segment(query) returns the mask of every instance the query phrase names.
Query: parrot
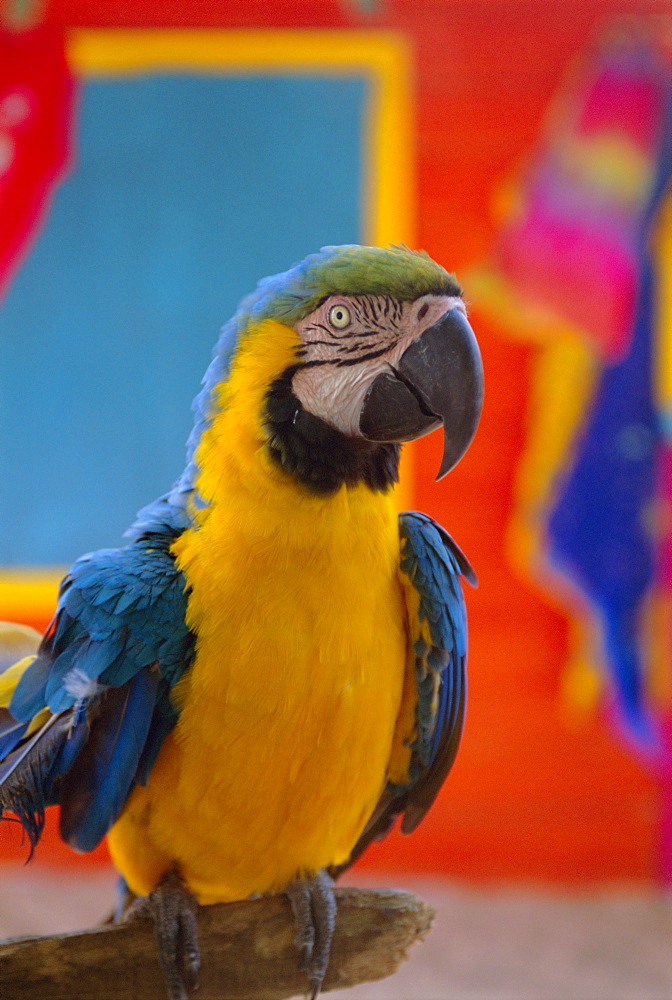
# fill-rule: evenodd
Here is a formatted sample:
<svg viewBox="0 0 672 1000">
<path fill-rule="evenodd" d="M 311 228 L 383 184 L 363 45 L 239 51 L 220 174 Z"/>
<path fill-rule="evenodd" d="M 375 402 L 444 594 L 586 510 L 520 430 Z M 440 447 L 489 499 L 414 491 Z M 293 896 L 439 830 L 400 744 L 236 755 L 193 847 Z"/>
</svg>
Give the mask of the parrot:
<svg viewBox="0 0 672 1000">
<path fill-rule="evenodd" d="M 171 490 L 139 512 L 122 547 L 97 550 L 78 559 L 61 582 L 55 614 L 38 647 L 0 673 L 0 817 L 19 819 L 34 850 L 43 830 L 46 807 L 60 805 L 60 837 L 77 852 L 91 851 L 104 838 L 127 893 L 153 917 L 158 956 L 170 1000 L 184 1000 L 197 983 L 200 963 L 196 916 L 198 906 L 283 892 L 291 902 L 298 951 L 312 1000 L 318 996 L 328 964 L 335 919 L 334 879 L 400 820 L 401 832 L 412 833 L 429 809 L 456 757 L 465 715 L 467 634 L 462 578 L 475 585 L 474 571 L 456 543 L 439 524 L 420 511 L 399 512 L 395 492 L 402 444 L 443 428 L 443 451 L 438 480 L 465 454 L 476 432 L 483 401 L 483 365 L 458 280 L 421 250 L 354 245 L 326 246 L 282 273 L 261 280 L 223 328 L 196 400 L 184 471 Z"/>
</svg>

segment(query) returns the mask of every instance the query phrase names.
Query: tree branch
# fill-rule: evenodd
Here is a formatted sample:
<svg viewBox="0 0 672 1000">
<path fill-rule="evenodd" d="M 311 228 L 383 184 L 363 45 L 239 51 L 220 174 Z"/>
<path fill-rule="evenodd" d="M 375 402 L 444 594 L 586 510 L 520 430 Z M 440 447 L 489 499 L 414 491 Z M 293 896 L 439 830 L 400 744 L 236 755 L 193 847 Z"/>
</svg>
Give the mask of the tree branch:
<svg viewBox="0 0 672 1000">
<path fill-rule="evenodd" d="M 157 961 L 151 920 L 136 920 L 122 925 L 106 926 L 78 933 L 32 938 L 17 938 L 0 943 L 0 994 L 4 1000 L 90 1000 L 165 1000 L 165 991 Z M 298 954 L 293 942 L 294 926 L 289 903 L 283 895 L 199 908 L 199 927 L 202 962 L 198 1000 L 283 1000 L 306 993 L 307 979 L 298 967 Z M 406 957 L 408 948 L 427 933 L 434 915 L 432 908 L 411 894 L 394 890 L 364 890 L 337 888 L 338 917 L 324 990 L 347 987 L 391 975 Z"/>
</svg>

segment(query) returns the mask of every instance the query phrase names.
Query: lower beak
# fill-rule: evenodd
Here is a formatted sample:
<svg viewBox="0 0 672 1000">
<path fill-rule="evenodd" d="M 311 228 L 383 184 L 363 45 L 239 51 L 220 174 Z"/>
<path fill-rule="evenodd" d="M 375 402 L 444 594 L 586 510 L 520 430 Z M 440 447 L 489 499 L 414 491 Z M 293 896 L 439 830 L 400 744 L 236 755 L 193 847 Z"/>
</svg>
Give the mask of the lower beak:
<svg viewBox="0 0 672 1000">
<path fill-rule="evenodd" d="M 377 376 L 367 392 L 360 415 L 360 432 L 365 439 L 378 442 L 402 442 L 419 438 L 444 425 L 444 452 L 437 479 L 441 479 L 456 465 L 470 445 L 479 421 L 483 399 L 483 371 L 480 353 L 475 336 L 462 310 L 455 308 L 448 311 L 408 347 L 395 367 Z"/>
</svg>

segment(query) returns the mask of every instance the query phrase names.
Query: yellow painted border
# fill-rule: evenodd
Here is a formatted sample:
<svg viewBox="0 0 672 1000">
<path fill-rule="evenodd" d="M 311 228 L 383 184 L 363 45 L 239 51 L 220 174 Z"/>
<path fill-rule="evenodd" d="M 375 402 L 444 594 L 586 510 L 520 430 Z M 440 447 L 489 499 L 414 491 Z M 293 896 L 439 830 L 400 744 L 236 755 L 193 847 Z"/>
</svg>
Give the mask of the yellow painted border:
<svg viewBox="0 0 672 1000">
<path fill-rule="evenodd" d="M 375 245 L 402 243 L 414 246 L 414 153 L 412 61 L 409 43 L 402 34 L 379 31 L 311 30 L 109 29 L 73 29 L 67 36 L 67 56 L 74 74 L 83 78 L 115 78 L 163 72 L 176 72 L 225 75 L 272 75 L 363 76 L 369 84 L 364 150 L 363 241 Z M 49 617 L 55 607 L 58 585 L 64 569 L 43 567 L 33 570 L 0 568 L 0 618 L 35 621 Z M 412 505 L 412 449 L 405 447 L 398 498 L 401 509 Z"/>
</svg>

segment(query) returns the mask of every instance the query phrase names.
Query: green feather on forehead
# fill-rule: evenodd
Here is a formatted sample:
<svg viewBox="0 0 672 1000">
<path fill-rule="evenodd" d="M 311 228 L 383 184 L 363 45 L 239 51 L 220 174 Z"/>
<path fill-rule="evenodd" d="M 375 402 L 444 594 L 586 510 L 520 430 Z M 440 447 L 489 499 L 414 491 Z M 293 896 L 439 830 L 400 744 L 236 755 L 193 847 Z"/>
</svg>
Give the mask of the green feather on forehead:
<svg viewBox="0 0 672 1000">
<path fill-rule="evenodd" d="M 327 297 L 337 294 L 351 296 L 360 294 L 388 295 L 400 301 L 411 301 L 425 294 L 446 295 L 461 295 L 461 288 L 455 277 L 435 262 L 424 251 L 412 251 L 402 245 L 387 248 L 347 245 L 338 247 L 326 247 L 317 253 L 309 256 L 290 270 L 259 282 L 256 292 L 242 304 L 242 312 L 247 312 L 253 320 L 275 318 L 290 325 L 296 323 L 311 312 Z"/>
</svg>

